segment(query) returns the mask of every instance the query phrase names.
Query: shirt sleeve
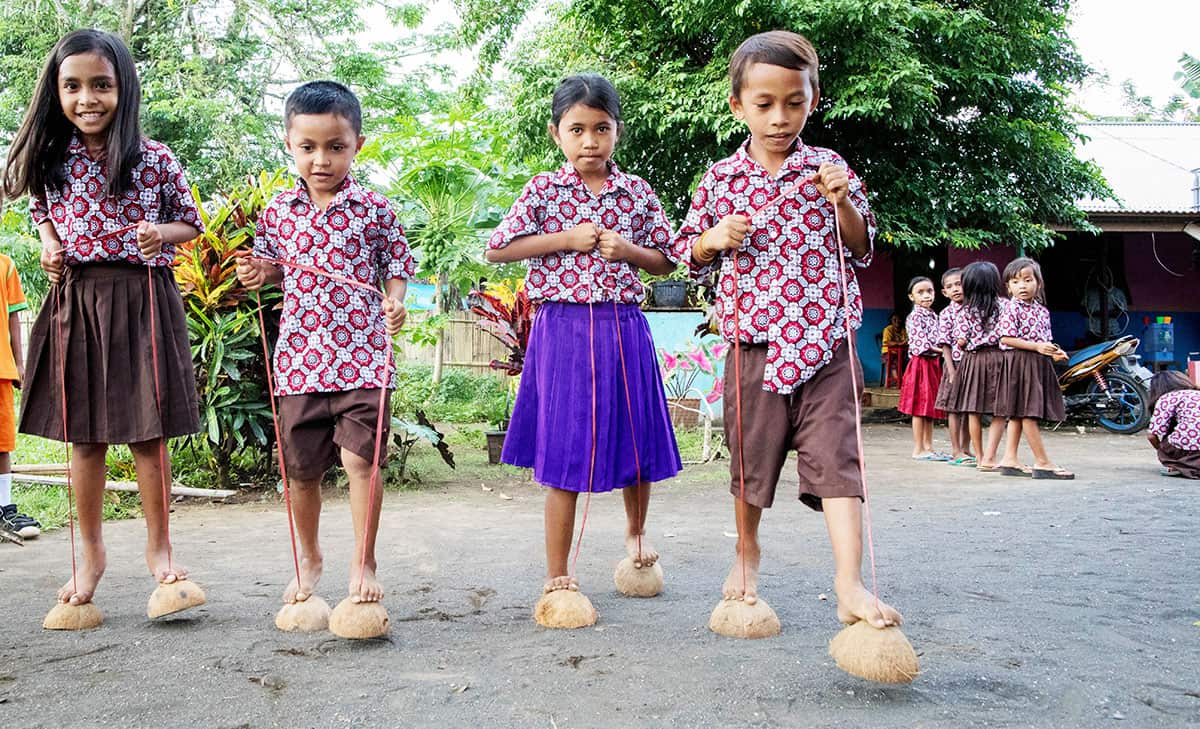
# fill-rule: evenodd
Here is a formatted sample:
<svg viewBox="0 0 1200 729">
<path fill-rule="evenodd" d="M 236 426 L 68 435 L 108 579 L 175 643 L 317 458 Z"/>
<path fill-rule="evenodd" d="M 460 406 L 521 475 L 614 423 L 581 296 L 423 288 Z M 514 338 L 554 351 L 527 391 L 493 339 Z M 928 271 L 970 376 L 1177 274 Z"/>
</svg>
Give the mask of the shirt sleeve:
<svg viewBox="0 0 1200 729">
<path fill-rule="evenodd" d="M 710 169 L 703 177 L 694 195 L 684 222 L 676 234 L 672 246 L 675 260 L 685 262 L 691 279 L 697 281 L 710 277 L 719 267 L 723 253 L 718 253 L 712 262 L 701 264 L 693 260 L 693 249 L 701 234 L 710 229 L 718 222 L 708 206 L 714 192 L 715 177 Z"/>
<path fill-rule="evenodd" d="M 518 238 L 543 233 L 542 224 L 545 218 L 545 205 L 538 183 L 539 178 L 535 177 L 526 184 L 521 193 L 490 237 L 487 244 L 489 249 L 501 249 L 506 247 Z"/>
<path fill-rule="evenodd" d="M 370 242 L 377 256 L 376 263 L 381 280 L 398 279 L 408 280 L 415 274 L 415 262 L 412 255 L 402 226 L 390 205 L 384 203 L 379 210 L 379 224 L 377 230 L 377 240 Z"/>
<path fill-rule="evenodd" d="M 647 184 L 644 196 L 646 203 L 646 211 L 642 227 L 638 233 L 639 239 L 633 242 L 643 247 L 656 249 L 661 252 L 672 262 L 678 264 L 679 260 L 673 242 L 672 228 L 661 203 L 653 190 Z"/>
<path fill-rule="evenodd" d="M 1011 300 L 1001 300 L 1000 311 L 995 328 L 997 337 L 1009 337 L 1020 338 L 1020 323 L 1017 308 L 1011 304 Z"/>
<path fill-rule="evenodd" d="M 953 323 L 951 310 L 948 308 L 939 313 L 938 317 L 937 338 L 936 344 L 940 346 L 947 345 L 953 345 L 952 336 Z"/>
<path fill-rule="evenodd" d="M 276 224 L 278 215 L 275 202 L 271 201 L 257 218 L 253 249 L 254 256 L 277 259 L 281 258 L 276 238 Z"/>
<path fill-rule="evenodd" d="M 866 252 L 861 258 L 857 257 L 847 248 L 846 253 L 848 258 L 855 267 L 865 268 L 872 262 L 874 253 L 874 242 L 877 231 L 877 225 L 873 214 L 871 210 L 864 181 L 846 164 L 849 184 L 849 198 L 854 206 L 863 217 L 866 224 L 866 233 L 868 241 L 868 247 Z"/>
<path fill-rule="evenodd" d="M 1178 403 L 1177 398 L 1172 397 L 1173 393 L 1167 393 L 1156 402 L 1149 425 L 1150 432 L 1161 440 L 1165 439 L 1171 432 L 1171 424 L 1176 415 Z"/>
<path fill-rule="evenodd" d="M 160 181 L 161 209 L 158 223 L 181 222 L 192 226 L 202 233 L 205 229 L 202 221 L 198 204 L 187 181 L 183 168 L 170 151 L 163 148 L 160 159 Z"/>
<path fill-rule="evenodd" d="M 39 226 L 43 223 L 49 220 L 49 209 L 44 194 L 30 194 L 30 211 L 31 217 L 35 225 Z"/>
<path fill-rule="evenodd" d="M 6 294 L 6 299 L 8 303 L 7 310 L 9 314 L 29 308 L 20 281 L 19 275 L 16 266 L 10 261 L 7 262 L 7 272 L 5 284 Z"/>
</svg>

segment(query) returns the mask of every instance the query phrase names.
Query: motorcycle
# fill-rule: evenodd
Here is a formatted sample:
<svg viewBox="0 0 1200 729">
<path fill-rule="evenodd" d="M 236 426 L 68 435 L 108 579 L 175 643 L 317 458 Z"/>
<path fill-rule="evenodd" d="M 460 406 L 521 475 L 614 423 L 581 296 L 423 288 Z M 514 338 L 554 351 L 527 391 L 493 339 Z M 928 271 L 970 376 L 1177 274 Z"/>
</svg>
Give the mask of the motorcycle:
<svg viewBox="0 0 1200 729">
<path fill-rule="evenodd" d="M 1139 363 L 1140 357 L 1135 354 L 1140 341 L 1132 336 L 1126 335 L 1113 340 L 1089 346 L 1068 354 L 1067 361 L 1057 365 L 1059 386 L 1063 392 L 1068 417 L 1075 416 L 1093 417 L 1103 427 L 1113 433 L 1124 434 L 1136 433 L 1147 426 L 1151 416 L 1148 389 L 1151 372 Z"/>
</svg>

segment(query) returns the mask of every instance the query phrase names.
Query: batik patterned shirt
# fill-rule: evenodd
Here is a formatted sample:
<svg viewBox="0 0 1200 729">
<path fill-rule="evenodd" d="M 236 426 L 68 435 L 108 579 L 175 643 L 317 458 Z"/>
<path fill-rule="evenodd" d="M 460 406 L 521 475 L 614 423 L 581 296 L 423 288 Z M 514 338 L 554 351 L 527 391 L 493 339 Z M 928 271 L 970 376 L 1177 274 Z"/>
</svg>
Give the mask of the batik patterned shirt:
<svg viewBox="0 0 1200 729">
<path fill-rule="evenodd" d="M 674 262 L 671 226 L 657 197 L 649 184 L 637 176 L 623 173 L 610 161 L 610 174 L 599 194 L 594 194 L 569 162 L 555 172 L 540 173 L 529 181 L 489 240 L 489 249 L 501 249 L 523 236 L 559 233 L 590 222 L 600 229 L 615 231 L 634 245 L 658 250 Z M 586 252 L 564 250 L 528 259 L 525 291 L 530 299 L 579 303 L 610 301 L 631 304 L 641 303 L 645 297 L 638 269 L 627 261 L 606 261 L 597 250 Z"/>
<path fill-rule="evenodd" d="M 913 357 L 931 353 L 940 353 L 938 317 L 932 309 L 920 306 L 915 306 L 906 319 L 906 328 L 908 335 L 909 352 Z"/>
<path fill-rule="evenodd" d="M 287 395 L 379 388 L 387 359 L 391 354 L 391 341 L 386 332 L 380 296 L 346 283 L 283 265 L 283 308 L 274 356 L 276 394 Z M 255 255 L 306 265 L 347 277 L 379 289 L 386 279 L 409 279 L 416 269 L 403 230 L 386 198 L 364 188 L 348 176 L 333 200 L 323 212 L 312 200 L 302 179 L 294 187 L 277 195 L 259 217 L 254 246 Z M 396 387 L 394 373 L 389 388 Z"/>
<path fill-rule="evenodd" d="M 1200 451 L 1200 390 L 1175 390 L 1167 393 L 1160 397 L 1155 405 L 1149 427 L 1150 433 L 1182 450 Z"/>
<path fill-rule="evenodd" d="M 964 351 L 974 351 L 981 348 L 998 345 L 999 337 L 997 326 L 1000 314 L 1003 310 L 1006 301 L 1002 299 L 997 301 L 1000 311 L 991 321 L 985 322 L 976 310 L 964 305 L 957 319 L 957 325 L 954 335 L 955 340 L 965 340 Z"/>
<path fill-rule="evenodd" d="M 1002 306 L 996 329 L 999 337 L 1012 337 L 1034 342 L 1053 342 L 1053 337 L 1049 310 L 1037 301 L 1026 302 L 1014 297 L 1001 302 Z M 1014 349 L 1001 343 L 1000 348 L 1006 350 Z"/>
<path fill-rule="evenodd" d="M 113 235 L 104 235 L 144 221 L 155 224 L 182 222 L 204 231 L 200 213 L 181 166 L 166 145 L 143 137 L 141 143 L 141 161 L 132 169 L 132 187 L 117 198 L 109 197 L 105 190 L 108 178 L 106 162 L 92 157 L 78 135 L 74 135 L 68 145 L 62 167 L 66 183 L 59 189 L 46 188 L 42 195 L 31 195 L 31 215 L 36 225 L 51 221 L 64 249 L 64 263 L 68 265 L 101 262 L 124 262 L 141 265 L 166 266 L 174 259 L 176 245 L 164 242 L 160 253 L 148 260 L 138 250 L 136 229 Z"/>
<path fill-rule="evenodd" d="M 846 162 L 833 150 L 807 146 L 800 141 L 775 177 L 748 154 L 749 139 L 732 156 L 713 165 L 702 178 L 685 221 L 676 237 L 677 258 L 687 261 L 694 280 L 717 276 L 716 313 L 723 337 L 732 343 L 739 335 L 743 342 L 768 344 L 762 389 L 781 394 L 792 393 L 832 359 L 836 347 L 862 322 L 862 298 L 853 267 L 865 267 L 871 261 L 876 226 L 861 179 L 848 167 L 849 199 L 866 220 L 869 249 L 860 260 L 845 248 L 847 305 L 843 305 L 839 273 L 840 266 L 833 205 L 808 181 L 778 202 L 771 202 L 794 184 L 811 177 L 824 161 L 846 167 Z M 697 264 L 691 251 L 701 235 L 729 214 L 751 215 L 751 230 L 736 256 L 725 250 L 710 264 Z"/>
<path fill-rule="evenodd" d="M 943 309 L 938 316 L 939 331 L 938 346 L 949 345 L 951 349 L 951 362 L 958 362 L 962 359 L 963 351 L 957 344 L 957 339 L 954 335 L 962 309 L 961 303 L 951 301 L 948 306 Z"/>
</svg>

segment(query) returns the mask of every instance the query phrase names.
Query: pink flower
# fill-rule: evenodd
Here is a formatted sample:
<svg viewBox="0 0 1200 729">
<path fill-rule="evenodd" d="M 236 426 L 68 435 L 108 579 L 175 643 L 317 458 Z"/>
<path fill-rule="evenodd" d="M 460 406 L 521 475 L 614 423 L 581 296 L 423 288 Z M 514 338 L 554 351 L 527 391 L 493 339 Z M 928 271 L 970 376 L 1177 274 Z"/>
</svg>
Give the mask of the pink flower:
<svg viewBox="0 0 1200 729">
<path fill-rule="evenodd" d="M 687 353 L 687 357 L 696 363 L 697 367 L 702 371 L 709 374 L 713 374 L 713 368 L 710 360 L 705 352 L 701 347 Z"/>
<path fill-rule="evenodd" d="M 664 372 L 669 372 L 675 369 L 678 365 L 678 361 L 676 357 L 668 353 L 664 350 L 660 350 L 663 360 L 663 368 Z"/>
<path fill-rule="evenodd" d="M 712 356 L 715 358 L 720 358 L 724 356 L 729 347 L 728 342 L 720 341 L 714 345 L 711 349 Z"/>
<path fill-rule="evenodd" d="M 705 397 L 706 402 L 711 405 L 720 400 L 723 396 L 723 378 L 715 378 L 713 390 Z"/>
</svg>

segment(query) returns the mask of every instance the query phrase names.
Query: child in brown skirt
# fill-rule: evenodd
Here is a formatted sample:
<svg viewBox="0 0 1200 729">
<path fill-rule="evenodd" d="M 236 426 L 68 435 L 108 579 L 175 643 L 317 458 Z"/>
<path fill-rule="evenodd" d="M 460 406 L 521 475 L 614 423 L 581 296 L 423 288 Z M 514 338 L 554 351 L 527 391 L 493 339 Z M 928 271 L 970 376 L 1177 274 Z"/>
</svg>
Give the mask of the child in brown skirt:
<svg viewBox="0 0 1200 729">
<path fill-rule="evenodd" d="M 1044 305 L 1044 284 L 1039 263 L 1023 256 L 1009 263 L 1003 274 L 1010 296 L 1003 306 L 997 326 L 1001 348 L 1004 352 L 1001 379 L 994 412 L 996 418 L 1008 418 L 1006 447 L 998 468 L 1003 475 L 1029 476 L 1018 461 L 1018 447 L 1023 434 L 1034 456 L 1032 478 L 1068 480 L 1074 478 L 1074 474 L 1055 465 L 1048 457 L 1039 430 L 1038 420 L 1059 422 L 1065 419 L 1065 406 L 1052 361 L 1068 359 L 1066 353 L 1053 341 L 1049 311 Z"/>
<path fill-rule="evenodd" d="M 962 312 L 963 291 L 961 268 L 951 268 L 944 272 L 941 277 L 942 293 L 950 302 L 938 316 L 939 335 L 938 342 L 941 348 L 943 373 L 935 402 L 936 409 L 946 412 L 951 450 L 950 465 L 975 467 L 978 463 L 971 450 L 967 416 L 953 410 L 951 401 L 958 369 L 964 355 L 953 334 Z"/>
<path fill-rule="evenodd" d="M 950 402 L 952 410 L 967 414 L 972 448 L 980 455 L 977 468 L 981 471 L 996 472 L 995 455 L 1004 432 L 1004 420 L 994 417 L 989 428 L 986 449 L 982 437 L 982 414 L 993 414 L 998 390 L 1003 356 L 998 348 L 999 336 L 996 327 L 999 319 L 1002 284 L 998 269 L 991 262 L 973 262 L 963 269 L 962 278 L 964 302 L 954 335 L 955 341 L 964 352 L 962 363 L 958 369 Z"/>
<path fill-rule="evenodd" d="M 42 244 L 41 263 L 52 285 L 31 332 L 20 431 L 74 444 L 71 459 L 84 561 L 76 576 L 58 591 L 59 600 L 73 604 L 89 603 L 107 564 L 101 527 L 108 444 L 128 444 L 134 459 L 148 534 L 145 558 L 152 576 L 162 584 L 186 578 L 187 570 L 171 559 L 162 483 L 171 479 L 169 462 L 159 468 L 162 439 L 194 433 L 199 429 L 196 389 L 182 300 L 170 266 L 178 244 L 196 237 L 204 226 L 180 165 L 167 147 L 142 136 L 139 124 L 140 88 L 133 59 L 119 36 L 83 29 L 64 36 L 52 50 L 36 86 L 34 98 L 9 151 L 4 178 L 4 196 L 11 199 L 28 194 Z"/>
<path fill-rule="evenodd" d="M 1150 402 L 1153 412 L 1149 427 L 1150 433 L 1148 440 L 1155 449 L 1162 466 L 1162 475 L 1200 479 L 1200 389 L 1180 371 L 1164 371 L 1155 375 L 1151 381 Z"/>
<path fill-rule="evenodd" d="M 915 306 L 906 321 L 910 350 L 910 358 L 903 377 L 898 409 L 912 417 L 913 447 L 912 460 L 947 462 L 950 456 L 932 449 L 933 420 L 944 418 L 946 413 L 936 408 L 935 402 L 942 378 L 937 315 L 931 310 L 935 295 L 932 281 L 923 275 L 911 279 L 908 288 L 908 296 Z"/>
</svg>

